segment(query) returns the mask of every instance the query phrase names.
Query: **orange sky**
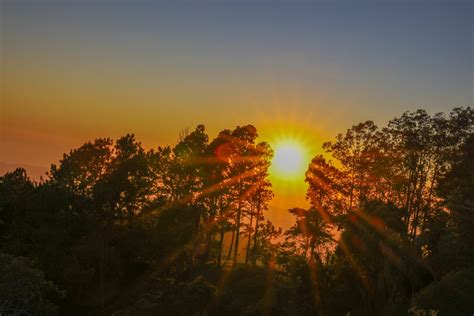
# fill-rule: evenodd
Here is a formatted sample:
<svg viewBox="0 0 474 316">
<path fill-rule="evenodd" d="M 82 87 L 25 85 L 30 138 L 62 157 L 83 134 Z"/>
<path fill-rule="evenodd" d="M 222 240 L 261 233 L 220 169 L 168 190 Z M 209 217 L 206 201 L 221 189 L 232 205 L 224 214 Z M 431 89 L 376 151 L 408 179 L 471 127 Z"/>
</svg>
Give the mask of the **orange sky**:
<svg viewBox="0 0 474 316">
<path fill-rule="evenodd" d="M 304 141 L 313 155 L 319 153 L 321 144 L 354 124 L 367 120 L 382 124 L 404 111 L 424 108 L 431 112 L 447 112 L 454 106 L 473 105 L 472 46 L 473 3 L 453 0 L 457 4 L 420 2 L 387 3 L 317 2 L 300 3 L 282 2 L 271 6 L 255 2 L 180 2 L 120 1 L 112 6 L 108 1 L 19 1 L 3 0 L 1 4 L 0 131 L 0 168 L 1 173 L 24 165 L 35 178 L 69 150 L 97 137 L 118 137 L 131 132 L 148 148 L 175 144 L 180 131 L 204 123 L 211 138 L 221 130 L 247 124 L 255 124 L 263 140 L 270 141 L 279 135 L 289 133 Z M 299 185 L 276 184 L 272 218 L 280 225 L 286 227 L 290 224 L 285 208 L 304 205 L 305 186 L 302 180 Z"/>
</svg>

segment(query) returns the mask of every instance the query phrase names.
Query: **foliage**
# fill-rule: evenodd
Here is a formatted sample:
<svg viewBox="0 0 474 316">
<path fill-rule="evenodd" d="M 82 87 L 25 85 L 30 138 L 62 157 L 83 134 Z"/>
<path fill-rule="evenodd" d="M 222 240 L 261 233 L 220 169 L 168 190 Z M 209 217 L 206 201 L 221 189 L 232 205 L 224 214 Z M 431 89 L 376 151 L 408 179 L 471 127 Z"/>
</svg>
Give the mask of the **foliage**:
<svg viewBox="0 0 474 316">
<path fill-rule="evenodd" d="M 440 280 L 432 283 L 415 296 L 414 305 L 414 310 L 435 310 L 439 312 L 439 315 L 469 315 L 474 309 L 474 303 L 472 299 L 474 296 L 474 269 L 470 268 L 456 272 L 449 273 Z"/>
<path fill-rule="evenodd" d="M 353 126 L 322 146 L 327 153 L 313 157 L 306 173 L 308 208 L 295 207 L 289 210 L 296 221 L 286 233 L 265 218 L 274 192 L 267 173 L 274 153 L 268 143 L 258 141 L 258 130 L 251 124 L 223 130 L 213 139 L 209 138 L 203 125 L 182 133 L 174 146 L 145 149 L 132 133 L 115 140 L 105 138 L 96 139 L 70 151 L 38 182 L 32 182 L 21 167 L 0 177 L 0 290 L 2 311 L 6 314 L 76 314 L 152 315 L 157 314 L 260 315 L 406 315 L 411 306 L 413 312 L 437 311 L 441 314 L 471 313 L 474 218 L 474 114 L 470 107 L 453 109 L 447 116 L 441 113 L 430 115 L 424 110 L 403 113 L 381 128 L 370 120 Z"/>
<path fill-rule="evenodd" d="M 62 297 L 63 293 L 50 281 L 46 280 L 43 272 L 36 267 L 28 258 L 12 256 L 4 253 L 0 253 L 0 314 L 5 315 L 53 315 L 57 313 L 57 306 L 55 303 Z"/>
</svg>

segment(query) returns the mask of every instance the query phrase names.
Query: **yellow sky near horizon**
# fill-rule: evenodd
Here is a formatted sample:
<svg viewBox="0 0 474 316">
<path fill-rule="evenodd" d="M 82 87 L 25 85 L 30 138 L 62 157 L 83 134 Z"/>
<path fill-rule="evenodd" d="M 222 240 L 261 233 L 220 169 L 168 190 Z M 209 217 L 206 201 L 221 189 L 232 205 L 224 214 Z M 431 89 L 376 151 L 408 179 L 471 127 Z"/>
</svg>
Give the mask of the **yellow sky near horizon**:
<svg viewBox="0 0 474 316">
<path fill-rule="evenodd" d="M 2 126 L 2 147 L 12 149 L 10 161 L 1 161 L 0 170 L 2 174 L 19 166 L 24 167 L 32 178 L 37 181 L 48 170 L 51 163 L 58 163 L 63 154 L 74 148 L 78 147 L 87 141 L 99 137 L 107 137 L 112 136 L 115 140 L 126 132 L 115 131 L 116 136 L 108 134 L 101 135 L 95 130 L 82 136 L 79 132 L 77 136 L 71 133 L 61 133 L 61 131 L 71 131 L 65 126 L 53 126 L 44 126 L 31 116 L 31 122 L 19 120 L 25 128 L 16 128 L 12 120 Z M 268 141 L 273 148 L 280 140 L 290 140 L 298 142 L 304 149 L 306 154 L 304 164 L 308 164 L 311 157 L 321 152 L 319 148 L 323 140 L 316 137 L 317 131 L 309 125 L 309 119 L 297 119 L 294 114 L 287 113 L 285 117 L 282 113 L 274 112 L 272 118 L 261 113 L 256 115 L 261 125 L 256 124 L 259 134 L 259 141 Z M 271 203 L 266 216 L 277 226 L 287 229 L 292 223 L 288 216 L 287 209 L 294 207 L 307 207 L 305 199 L 306 187 L 303 170 L 298 178 L 287 181 L 271 172 L 270 177 L 275 195 Z M 153 138 L 153 132 L 147 137 L 141 137 L 140 133 L 136 133 L 137 140 L 142 142 L 145 148 L 157 148 L 158 146 L 173 145 L 177 142 L 179 130 L 171 137 L 159 137 Z M 217 135 L 218 130 L 207 125 L 206 129 L 211 139 Z M 168 139 L 168 143 L 157 139 Z M 235 128 L 235 126 L 229 126 L 225 128 Z M 249 122 L 243 122 L 240 126 Z M 134 125 L 129 123 L 128 127 Z M 195 128 L 190 126 L 189 130 Z"/>
</svg>

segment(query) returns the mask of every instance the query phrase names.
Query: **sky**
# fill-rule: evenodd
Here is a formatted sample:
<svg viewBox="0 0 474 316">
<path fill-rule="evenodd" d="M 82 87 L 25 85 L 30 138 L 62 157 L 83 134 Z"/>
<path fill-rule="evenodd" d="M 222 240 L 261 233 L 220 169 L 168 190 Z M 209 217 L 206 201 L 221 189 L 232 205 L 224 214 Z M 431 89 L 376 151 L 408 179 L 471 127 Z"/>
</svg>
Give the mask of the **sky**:
<svg viewBox="0 0 474 316">
<path fill-rule="evenodd" d="M 431 112 L 449 112 L 452 107 L 473 105 L 473 1 L 401 0 L 254 1 L 246 0 L 199 1 L 49 0 L 0 0 L 1 54 L 0 82 L 1 122 L 0 171 L 4 172 L 20 165 L 37 175 L 59 160 L 63 153 L 97 137 L 119 137 L 131 131 L 147 148 L 175 144 L 180 131 L 203 123 L 212 139 L 222 129 L 249 124 L 256 125 L 262 140 L 274 139 L 278 135 L 290 134 L 303 140 L 314 155 L 321 152 L 320 145 L 358 122 L 372 120 L 381 125 L 405 111 L 423 108 Z M 275 188 L 277 221 L 284 222 L 286 214 L 282 209 L 304 203 L 304 188 L 296 193 L 288 187 Z"/>
</svg>

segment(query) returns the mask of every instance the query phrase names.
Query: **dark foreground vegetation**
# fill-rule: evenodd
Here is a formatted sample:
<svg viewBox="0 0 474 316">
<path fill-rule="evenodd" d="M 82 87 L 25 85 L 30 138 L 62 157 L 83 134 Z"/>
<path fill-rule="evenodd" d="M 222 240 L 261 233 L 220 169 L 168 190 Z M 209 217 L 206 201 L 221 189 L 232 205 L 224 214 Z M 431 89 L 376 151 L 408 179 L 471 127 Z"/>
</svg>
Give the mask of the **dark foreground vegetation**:
<svg viewBox="0 0 474 316">
<path fill-rule="evenodd" d="M 127 135 L 114 142 L 109 139 L 97 139 L 65 154 L 59 165 L 53 165 L 42 181 L 33 183 L 22 168 L 0 177 L 0 315 L 348 315 L 473 315 L 474 309 L 474 118 L 472 108 L 456 108 L 448 115 L 438 114 L 431 116 L 422 110 L 404 113 L 379 129 L 371 120 L 354 126 L 323 145 L 328 155 L 314 157 L 306 174 L 309 209 L 295 208 L 290 210 L 297 223 L 285 233 L 264 218 L 273 195 L 267 172 L 273 152 L 267 143 L 256 143 L 257 130 L 251 125 L 223 131 L 210 142 L 202 125 L 190 133 L 183 133 L 176 146 L 145 150 L 133 135 Z"/>
</svg>

